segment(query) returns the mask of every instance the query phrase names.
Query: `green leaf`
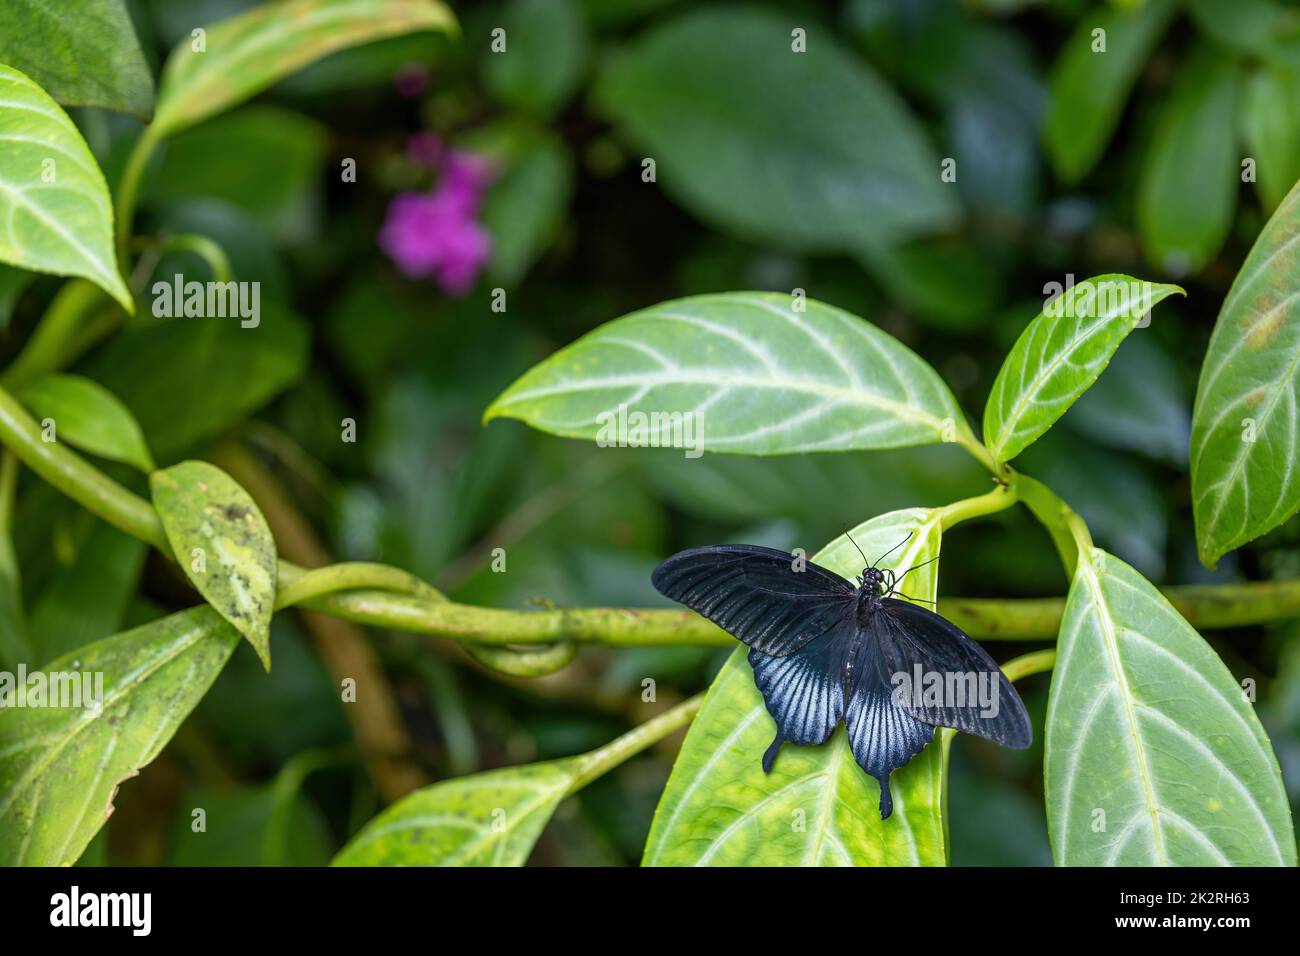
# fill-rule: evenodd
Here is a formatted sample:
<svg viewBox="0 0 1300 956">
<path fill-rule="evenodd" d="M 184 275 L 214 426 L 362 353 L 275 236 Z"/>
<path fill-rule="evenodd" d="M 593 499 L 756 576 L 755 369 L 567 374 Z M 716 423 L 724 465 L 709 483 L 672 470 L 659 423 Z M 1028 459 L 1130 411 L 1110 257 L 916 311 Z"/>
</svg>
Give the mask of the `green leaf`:
<svg viewBox="0 0 1300 956">
<path fill-rule="evenodd" d="M 1044 131 L 1046 151 L 1057 174 L 1068 183 L 1077 183 L 1092 170 L 1112 138 L 1131 88 L 1173 16 L 1176 5 L 1170 0 L 1150 0 L 1135 10 L 1093 9 L 1080 19 L 1075 31 L 1066 42 L 1050 73 L 1048 107 Z M 1106 52 L 1094 52 L 1095 30 L 1105 30 Z"/>
<path fill-rule="evenodd" d="M 0 709 L 0 865 L 71 865 L 110 815 L 118 785 L 154 759 L 209 687 L 235 648 L 239 636 L 208 607 L 190 609 L 84 647 L 50 664 L 44 673 L 89 676 L 102 675 L 101 712 L 73 707 L 25 707 Z"/>
<path fill-rule="evenodd" d="M 567 795 L 574 779 L 573 758 L 563 760 L 509 768 L 452 779 L 407 796 L 368 824 L 334 859 L 333 866 L 522 866 L 559 803 Z"/>
<path fill-rule="evenodd" d="M 490 274 L 505 287 L 517 285 L 562 225 L 573 189 L 573 162 L 565 144 L 559 137 L 548 134 L 532 137 L 510 161 L 502 178 L 493 184 L 484 201 L 482 219 L 492 237 Z"/>
<path fill-rule="evenodd" d="M 195 50 L 196 39 L 183 40 L 168 59 L 161 77 L 156 113 L 150 135 L 164 137 L 245 101 L 291 73 L 331 53 L 382 38 L 426 30 L 453 32 L 457 25 L 449 9 L 434 0 L 287 0 L 266 3 L 205 28 L 203 51 Z"/>
<path fill-rule="evenodd" d="M 1239 0 L 1231 4 L 1225 4 L 1220 0 L 1190 0 L 1189 10 L 1199 30 L 1228 49 L 1247 54 L 1266 55 L 1286 28 L 1288 19 L 1294 13 L 1271 0 Z"/>
<path fill-rule="evenodd" d="M 769 775 L 763 772 L 760 759 L 775 735 L 775 726 L 754 683 L 746 648 L 739 646 L 715 678 L 701 711 L 690 729 L 655 814 L 642 865 L 667 866 L 698 865 L 945 865 L 945 774 L 950 733 L 941 730 L 932 743 L 890 778 L 895 811 L 887 821 L 879 819 L 879 786 L 856 765 L 842 725 L 825 745 L 812 747 L 784 746 Z M 909 567 L 939 555 L 941 530 L 938 512 L 911 508 L 879 516 L 852 530 L 852 537 L 867 555 L 880 555 L 913 531 L 913 537 L 890 558 L 897 567 Z M 815 562 L 846 576 L 860 570 L 861 558 L 848 537 L 841 536 L 816 555 Z M 914 571 L 901 588 L 911 596 L 934 600 L 937 582 L 937 562 Z"/>
<path fill-rule="evenodd" d="M 142 201 L 152 205 L 199 197 L 229 201 L 264 223 L 281 239 L 301 240 L 318 228 L 316 202 L 328 138 L 325 126 L 297 112 L 259 103 L 219 117 L 177 134 L 168 141 L 161 163 L 142 187 Z"/>
<path fill-rule="evenodd" d="M 852 252 L 873 244 L 888 245 L 950 225 L 958 213 L 956 186 L 940 182 L 940 163 L 909 110 L 861 59 L 842 49 L 829 31 L 807 24 L 807 52 L 792 52 L 791 20 L 753 7 L 693 10 L 638 37 L 602 74 L 596 90 L 597 103 L 656 164 L 656 181 L 700 218 L 741 238 L 805 251 Z"/>
<path fill-rule="evenodd" d="M 1057 865 L 1296 865 L 1296 851 L 1289 808 L 1278 765 L 1266 735 L 1242 689 L 1211 648 L 1152 585 L 1128 565 L 1094 547 L 1080 555 L 1060 631 L 1059 656 L 1052 679 L 1047 719 L 1045 768 L 1048 823 Z"/>
<path fill-rule="evenodd" d="M 55 437 L 92 454 L 131 465 L 147 473 L 156 467 L 139 426 L 128 408 L 109 391 L 91 379 L 72 374 L 47 374 L 22 389 L 18 396 L 38 419 L 50 419 L 55 425 Z"/>
<path fill-rule="evenodd" d="M 1199 270 L 1218 253 L 1231 227 L 1240 182 L 1239 151 L 1234 134 L 1238 103 L 1239 69 L 1234 61 L 1203 53 L 1186 64 L 1162 111 L 1144 160 L 1138 187 L 1137 218 L 1144 251 L 1149 260 L 1171 274 L 1180 275 Z"/>
<path fill-rule="evenodd" d="M 29 627 L 34 654 L 28 661 L 43 663 L 73 652 L 78 648 L 110 636 L 122 628 L 129 603 L 136 590 L 147 550 L 144 543 L 105 523 L 97 522 L 93 532 L 78 550 L 73 562 L 56 570 L 32 606 Z"/>
<path fill-rule="evenodd" d="M 306 368 L 309 350 L 308 331 L 301 318 L 263 300 L 259 326 L 241 329 L 239 320 L 209 317 L 149 320 L 116 336 L 97 352 L 86 368 L 86 373 L 112 391 L 134 413 L 159 460 L 174 459 L 224 431 L 300 379 Z"/>
<path fill-rule="evenodd" d="M 106 107 L 148 120 L 153 110 L 153 81 L 123 0 L 80 0 L 74 11 L 53 7 L 45 0 L 9 0 L 0 6 L 0 61 L 24 72 L 43 87 L 56 100 L 67 105 Z"/>
<path fill-rule="evenodd" d="M 1007 356 L 993 384 L 985 408 L 983 426 L 985 444 L 998 461 L 1008 461 L 1046 432 L 1097 379 L 1124 338 L 1138 325 L 1155 305 L 1173 293 L 1185 294 L 1179 286 L 1151 283 L 1115 273 L 1090 279 L 1067 288 L 1030 322 Z"/>
<path fill-rule="evenodd" d="M 1190 418 L 1188 396 L 1180 370 L 1151 335 L 1130 336 L 1115 354 L 1105 374 L 1073 407 L 1065 421 L 1097 442 L 1116 448 L 1140 453 L 1184 470 L 1188 457 Z"/>
<path fill-rule="evenodd" d="M 503 52 L 490 51 L 484 58 L 484 79 L 488 90 L 505 105 L 543 113 L 559 108 L 575 92 L 587 63 L 589 48 L 588 30 L 582 5 L 574 0 L 511 0 L 492 20 L 492 24 L 505 30 L 506 48 Z"/>
<path fill-rule="evenodd" d="M 1248 156 L 1256 160 L 1256 173 L 1262 205 L 1270 213 L 1283 201 L 1291 187 L 1300 177 L 1300 69 L 1260 66 L 1247 81 L 1241 108 L 1242 134 Z"/>
<path fill-rule="evenodd" d="M 277 569 L 277 548 L 267 523 L 254 501 L 237 483 L 217 467 L 202 461 L 186 461 L 167 469 L 154 472 L 149 479 L 153 501 L 177 561 L 201 595 L 253 645 L 266 669 L 270 670 L 269 629 L 275 601 Z"/>
<path fill-rule="evenodd" d="M 362 866 L 522 866 L 560 801 L 681 726 L 695 714 L 700 701 L 696 697 L 645 722 L 599 749 L 572 757 L 455 778 L 418 791 L 399 801 L 367 824 L 340 852 L 331 865 Z"/>
<path fill-rule="evenodd" d="M 1300 185 L 1296 186 L 1269 220 L 1240 270 L 1222 306 L 1203 364 L 1193 411 L 1191 450 L 1192 493 L 1198 548 L 1202 562 L 1211 567 L 1221 555 L 1266 533 L 1300 510 L 1300 470 L 1297 466 L 1297 404 L 1300 400 L 1300 299 L 1295 278 L 1300 268 Z"/>
<path fill-rule="evenodd" d="M 88 278 L 109 293 L 130 312 L 134 303 L 117 269 L 112 240 L 113 214 L 105 179 L 80 133 L 55 101 L 24 74 L 0 64 L 0 185 L 0 261 L 38 272 Z"/>
<path fill-rule="evenodd" d="M 967 439 L 970 431 L 953 396 L 931 367 L 888 334 L 842 310 L 808 299 L 805 312 L 795 312 L 790 296 L 768 293 L 726 293 L 670 301 L 605 324 L 533 368 L 494 401 L 484 418 L 515 417 L 545 432 L 571 437 L 613 441 L 621 405 L 630 413 L 695 413 L 674 427 L 665 419 L 648 421 L 651 444 L 737 454 L 784 454 L 808 451 L 899 447 Z"/>
</svg>

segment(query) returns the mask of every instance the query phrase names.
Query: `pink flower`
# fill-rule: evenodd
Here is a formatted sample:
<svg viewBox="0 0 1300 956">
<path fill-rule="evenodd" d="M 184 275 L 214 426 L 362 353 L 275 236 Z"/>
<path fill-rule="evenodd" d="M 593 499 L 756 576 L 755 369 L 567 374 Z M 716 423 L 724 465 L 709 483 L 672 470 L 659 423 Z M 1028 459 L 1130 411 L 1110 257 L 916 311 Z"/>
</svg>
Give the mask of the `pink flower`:
<svg viewBox="0 0 1300 956">
<path fill-rule="evenodd" d="M 477 219 L 480 203 L 491 178 L 491 168 L 483 157 L 461 151 L 442 152 L 438 143 L 439 183 L 431 193 L 411 192 L 399 194 L 390 205 L 379 238 L 379 245 L 404 274 L 412 278 L 434 278 L 448 295 L 462 296 L 471 291 L 480 272 L 490 258 L 491 242 L 488 232 Z M 431 141 L 425 140 L 418 145 L 424 156 L 431 155 Z M 407 150 L 415 153 L 415 142 Z"/>
</svg>

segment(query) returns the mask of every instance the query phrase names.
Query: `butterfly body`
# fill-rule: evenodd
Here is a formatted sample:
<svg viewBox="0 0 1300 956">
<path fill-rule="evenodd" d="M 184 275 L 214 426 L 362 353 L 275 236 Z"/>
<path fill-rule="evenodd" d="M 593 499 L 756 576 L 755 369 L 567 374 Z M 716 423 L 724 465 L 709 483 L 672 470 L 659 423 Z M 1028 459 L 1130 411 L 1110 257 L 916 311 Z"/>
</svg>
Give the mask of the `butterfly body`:
<svg viewBox="0 0 1300 956">
<path fill-rule="evenodd" d="M 776 724 L 776 737 L 762 758 L 763 770 L 769 773 L 783 744 L 814 745 L 825 743 L 842 720 L 856 762 L 881 785 L 880 812 L 883 820 L 893 810 L 888 776 L 928 745 L 937 726 L 953 727 L 1016 748 L 1028 746 L 1032 735 L 1022 702 L 995 663 L 979 645 L 938 614 L 893 596 L 898 579 L 891 570 L 866 567 L 855 586 L 831 571 L 782 551 L 749 545 L 722 545 L 688 550 L 670 557 L 656 569 L 651 580 L 662 593 L 704 615 L 750 647 L 748 659 L 767 710 Z"/>
</svg>

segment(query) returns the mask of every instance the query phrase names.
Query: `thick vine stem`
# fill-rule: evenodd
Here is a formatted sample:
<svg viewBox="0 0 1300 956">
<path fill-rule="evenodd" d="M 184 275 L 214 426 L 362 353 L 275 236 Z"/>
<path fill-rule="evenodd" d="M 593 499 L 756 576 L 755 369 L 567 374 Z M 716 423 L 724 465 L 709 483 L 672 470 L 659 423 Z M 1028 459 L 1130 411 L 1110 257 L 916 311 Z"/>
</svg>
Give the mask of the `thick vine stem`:
<svg viewBox="0 0 1300 956">
<path fill-rule="evenodd" d="M 604 746 L 580 757 L 580 767 L 568 791 L 570 795 L 583 788 L 595 779 L 666 737 L 689 722 L 695 717 L 703 703 L 707 692 L 702 692 L 667 711 L 643 723 Z"/>
<path fill-rule="evenodd" d="M 541 644 L 564 642 L 640 646 L 734 646 L 734 639 L 691 611 L 600 608 L 512 611 L 446 602 L 418 592 L 405 572 L 389 568 L 383 581 L 351 579 L 362 588 L 304 598 L 302 606 L 359 623 L 495 646 Z M 0 388 L 0 441 L 36 474 L 104 520 L 171 556 L 162 527 L 150 503 L 119 485 L 60 443 L 43 443 L 38 426 L 9 393 Z M 1264 623 L 1300 616 L 1300 580 L 1171 587 L 1164 592 L 1189 622 L 1197 628 L 1230 627 Z M 1055 638 L 1064 608 L 1064 598 L 1020 600 L 940 598 L 938 611 L 977 639 L 1048 640 Z M 1072 561 L 1077 552 L 1060 499 L 1040 484 L 1020 474 L 1003 489 L 950 506 L 949 519 L 991 513 L 1014 501 L 1014 495 L 1047 515 L 1064 534 Z M 282 586 L 291 587 L 309 572 L 283 559 L 278 566 Z M 394 586 L 404 574 L 406 582 L 399 588 Z"/>
</svg>

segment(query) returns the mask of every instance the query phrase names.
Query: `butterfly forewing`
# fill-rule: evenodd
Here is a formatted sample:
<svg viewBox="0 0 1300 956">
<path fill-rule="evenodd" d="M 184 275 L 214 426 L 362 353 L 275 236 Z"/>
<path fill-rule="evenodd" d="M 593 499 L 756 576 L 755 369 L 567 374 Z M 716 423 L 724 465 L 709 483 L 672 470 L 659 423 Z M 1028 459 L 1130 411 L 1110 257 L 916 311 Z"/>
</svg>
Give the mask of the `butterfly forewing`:
<svg viewBox="0 0 1300 956">
<path fill-rule="evenodd" d="M 877 643 L 900 706 L 918 720 L 931 725 L 948 727 L 986 738 L 1007 747 L 1024 748 L 1032 742 L 1032 730 L 1025 708 L 1015 689 L 984 649 L 949 621 L 928 609 L 900 600 L 885 598 L 879 611 L 873 616 L 871 638 Z"/>
<path fill-rule="evenodd" d="M 786 552 L 752 545 L 720 545 L 686 550 L 663 561 L 651 576 L 654 585 L 662 594 L 693 609 L 757 651 L 775 657 L 790 655 L 852 616 L 855 588 L 837 575 L 808 561 L 800 562 L 801 570 L 795 570 L 795 557 Z"/>
</svg>

